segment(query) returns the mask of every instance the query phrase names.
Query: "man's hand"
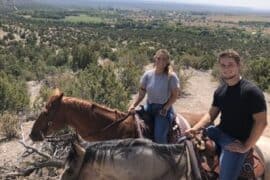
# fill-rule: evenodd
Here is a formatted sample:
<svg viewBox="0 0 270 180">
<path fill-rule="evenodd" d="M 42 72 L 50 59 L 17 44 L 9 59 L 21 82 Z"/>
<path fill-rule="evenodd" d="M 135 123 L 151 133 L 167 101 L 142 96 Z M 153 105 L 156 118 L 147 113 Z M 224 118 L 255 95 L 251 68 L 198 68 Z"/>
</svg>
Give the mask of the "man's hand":
<svg viewBox="0 0 270 180">
<path fill-rule="evenodd" d="M 241 142 L 237 140 L 235 140 L 235 141 L 229 144 L 225 147 L 225 149 L 233 152 L 244 153 L 245 153 L 250 150 L 250 147 L 248 147 L 244 144 Z"/>
</svg>

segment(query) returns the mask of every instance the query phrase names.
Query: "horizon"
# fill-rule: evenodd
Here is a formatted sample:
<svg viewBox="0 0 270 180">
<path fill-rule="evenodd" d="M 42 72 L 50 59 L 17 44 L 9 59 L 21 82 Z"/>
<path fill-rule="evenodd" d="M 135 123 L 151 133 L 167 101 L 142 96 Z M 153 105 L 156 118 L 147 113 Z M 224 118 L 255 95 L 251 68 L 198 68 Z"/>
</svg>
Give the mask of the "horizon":
<svg viewBox="0 0 270 180">
<path fill-rule="evenodd" d="M 237 0 L 239 1 L 231 0 L 218 0 L 220 1 L 212 0 L 146 0 L 144 1 L 155 2 L 164 2 L 177 3 L 181 3 L 195 5 L 202 5 L 219 6 L 236 7 L 245 8 L 249 8 L 255 10 L 264 10 L 262 11 L 269 10 L 270 12 L 270 1 L 268 0 Z"/>
<path fill-rule="evenodd" d="M 116 8 L 139 9 L 146 9 L 177 10 L 181 10 L 202 11 L 200 12 L 207 11 L 211 12 L 236 13 L 255 13 L 270 14 L 270 1 L 264 0 L 239 0 L 234 2 L 233 0 L 221 0 L 216 2 L 215 0 L 138 0 L 134 1 L 124 0 L 79 0 L 75 1 L 69 0 L 24 0 L 27 2 L 33 2 L 61 7 L 81 7 L 85 8 L 90 7 L 109 7 Z M 23 0 L 10 0 L 15 1 L 19 4 Z"/>
</svg>

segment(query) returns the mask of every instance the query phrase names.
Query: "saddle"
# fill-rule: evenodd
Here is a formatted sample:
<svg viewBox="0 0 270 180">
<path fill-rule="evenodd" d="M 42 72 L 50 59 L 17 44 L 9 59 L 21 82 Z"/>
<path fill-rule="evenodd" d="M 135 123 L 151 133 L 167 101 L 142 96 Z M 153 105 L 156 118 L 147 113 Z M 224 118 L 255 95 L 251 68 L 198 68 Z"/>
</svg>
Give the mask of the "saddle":
<svg viewBox="0 0 270 180">
<path fill-rule="evenodd" d="M 196 142 L 194 142 L 195 151 L 197 152 L 197 156 L 199 164 L 201 165 L 201 169 L 202 175 L 203 177 L 207 177 L 207 179 L 215 179 L 218 177 L 219 173 L 219 153 L 218 153 L 214 142 L 208 138 L 206 136 L 205 138 L 201 138 L 199 139 L 200 143 Z M 249 179 L 255 179 L 263 175 L 265 169 L 263 160 L 262 159 L 259 155 L 256 148 L 252 148 L 248 153 L 241 170 L 240 178 Z"/>
<path fill-rule="evenodd" d="M 139 117 L 140 120 L 144 121 L 145 124 L 147 128 L 143 129 L 142 130 L 143 137 L 153 140 L 154 140 L 154 122 L 149 114 L 145 111 L 143 106 L 141 106 L 139 110 L 136 111 L 136 113 Z M 171 124 L 168 134 L 168 142 L 171 143 L 176 143 L 178 139 L 178 138 L 181 134 L 181 131 L 178 125 L 177 124 L 176 120 L 176 116 L 175 116 Z"/>
</svg>

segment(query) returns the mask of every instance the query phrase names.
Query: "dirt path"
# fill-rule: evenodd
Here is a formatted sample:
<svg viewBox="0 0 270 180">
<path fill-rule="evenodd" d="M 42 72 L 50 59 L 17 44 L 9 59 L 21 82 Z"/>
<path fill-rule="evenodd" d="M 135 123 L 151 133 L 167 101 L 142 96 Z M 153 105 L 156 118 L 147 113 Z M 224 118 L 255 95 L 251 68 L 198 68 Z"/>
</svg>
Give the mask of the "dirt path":
<svg viewBox="0 0 270 180">
<path fill-rule="evenodd" d="M 30 108 L 32 108 L 34 103 L 36 99 L 39 95 L 40 90 L 42 85 L 43 84 L 37 81 L 28 81 L 27 83 L 27 87 L 30 100 Z"/>
<path fill-rule="evenodd" d="M 211 75 L 210 71 L 203 72 L 192 69 L 187 69 L 189 70 L 186 70 L 188 74 L 191 74 L 191 76 L 184 91 L 184 92 L 179 100 L 178 99 L 175 105 L 175 108 L 177 112 L 182 112 L 184 111 L 200 113 L 202 112 L 206 112 L 209 108 L 212 102 L 212 98 L 214 90 L 218 87 L 218 82 L 214 81 Z"/>
<path fill-rule="evenodd" d="M 29 139 L 29 131 L 30 131 L 33 124 L 33 122 L 31 121 L 22 124 L 19 133 L 21 135 L 20 139 L 14 139 L 10 141 L 6 142 L 0 142 L 0 158 L 1 156 L 0 164 L 0 168 L 3 167 L 18 165 L 21 159 L 22 154 L 25 150 L 25 148 L 17 141 L 21 140 L 26 143 L 29 144 L 32 142 Z M 28 81 L 27 84 L 28 92 L 30 100 L 30 107 L 33 107 L 33 104 L 36 98 L 39 94 L 39 92 L 41 87 L 41 83 L 34 81 Z M 2 138 L 1 136 L 0 139 Z"/>
</svg>

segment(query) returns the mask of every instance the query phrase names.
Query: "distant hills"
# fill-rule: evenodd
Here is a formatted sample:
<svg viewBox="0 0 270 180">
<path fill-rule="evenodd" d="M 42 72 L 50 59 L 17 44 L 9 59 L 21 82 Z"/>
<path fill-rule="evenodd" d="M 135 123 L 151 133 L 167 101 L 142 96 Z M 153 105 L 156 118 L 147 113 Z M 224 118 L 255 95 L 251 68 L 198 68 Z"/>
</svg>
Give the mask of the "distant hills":
<svg viewBox="0 0 270 180">
<path fill-rule="evenodd" d="M 136 10 L 143 9 L 171 10 L 195 11 L 206 12 L 221 12 L 234 13 L 259 12 L 263 11 L 256 11 L 252 9 L 248 8 L 240 7 L 215 6 L 207 5 L 202 5 L 188 4 L 168 2 L 163 2 L 144 0 L 128 1 L 130 0 L 0 0 L 0 9 L 3 8 L 3 4 L 10 7 L 10 4 L 15 4 L 15 6 L 29 6 L 42 5 L 51 6 L 59 8 L 75 8 L 73 9 L 80 8 L 107 8 L 128 9 L 132 9 Z"/>
</svg>

